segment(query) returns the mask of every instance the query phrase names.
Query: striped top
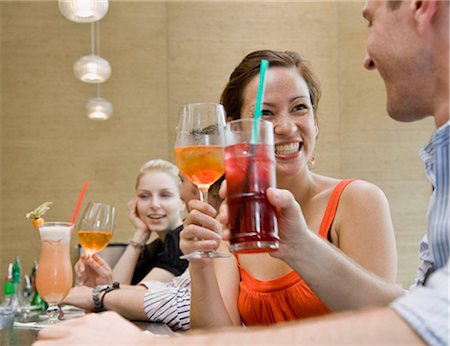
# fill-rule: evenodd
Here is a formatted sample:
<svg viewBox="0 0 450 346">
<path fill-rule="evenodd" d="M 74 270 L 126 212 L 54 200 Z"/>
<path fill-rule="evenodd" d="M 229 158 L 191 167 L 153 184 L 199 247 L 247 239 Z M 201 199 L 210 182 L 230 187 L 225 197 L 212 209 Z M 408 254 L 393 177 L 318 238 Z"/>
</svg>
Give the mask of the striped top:
<svg viewBox="0 0 450 346">
<path fill-rule="evenodd" d="M 149 288 L 144 297 L 144 311 L 149 321 L 153 322 L 164 323 L 170 327 L 173 331 L 188 330 L 190 327 L 190 280 L 189 270 L 186 270 L 181 276 L 174 277 L 172 281 L 168 283 L 164 283 L 156 281 L 147 281 L 140 283 Z"/>
<path fill-rule="evenodd" d="M 428 229 L 426 238 L 423 239 L 420 249 L 420 257 L 423 261 L 419 269 L 415 287 L 408 293 L 393 302 L 390 306 L 399 313 L 424 340 L 429 345 L 449 345 L 449 319 L 450 301 L 449 292 L 450 272 L 449 268 L 450 262 L 450 199 L 450 121 L 438 129 L 430 141 L 419 154 L 424 162 L 427 176 L 434 188 L 430 201 L 427 216 Z M 435 272 L 426 280 L 426 272 L 430 272 L 430 268 Z"/>
</svg>

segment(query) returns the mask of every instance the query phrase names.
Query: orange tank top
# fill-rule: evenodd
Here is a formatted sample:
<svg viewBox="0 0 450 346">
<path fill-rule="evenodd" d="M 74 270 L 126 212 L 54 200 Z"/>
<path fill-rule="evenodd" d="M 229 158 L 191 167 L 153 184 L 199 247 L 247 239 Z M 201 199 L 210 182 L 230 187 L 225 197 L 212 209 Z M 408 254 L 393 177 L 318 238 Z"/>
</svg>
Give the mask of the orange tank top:
<svg viewBox="0 0 450 346">
<path fill-rule="evenodd" d="M 254 278 L 245 269 L 240 266 L 238 262 L 241 278 L 238 302 L 238 307 L 242 322 L 246 325 L 266 325 L 286 321 L 294 320 L 327 314 L 330 311 L 295 271 L 292 271 L 278 278 L 268 281 L 261 281 Z M 326 240 L 334 218 L 341 195 L 346 186 L 356 179 L 345 179 L 338 183 L 332 193 L 322 220 L 319 231 L 319 236 Z"/>
</svg>

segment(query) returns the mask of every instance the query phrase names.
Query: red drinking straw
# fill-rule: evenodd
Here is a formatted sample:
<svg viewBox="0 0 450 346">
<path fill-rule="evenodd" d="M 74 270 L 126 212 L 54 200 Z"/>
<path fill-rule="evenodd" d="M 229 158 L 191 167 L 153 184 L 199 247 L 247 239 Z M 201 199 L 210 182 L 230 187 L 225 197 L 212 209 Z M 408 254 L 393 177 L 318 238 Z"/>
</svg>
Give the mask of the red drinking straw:
<svg viewBox="0 0 450 346">
<path fill-rule="evenodd" d="M 70 223 L 72 225 L 74 224 L 76 219 L 81 205 L 87 188 L 88 186 L 88 182 L 85 182 L 82 187 L 79 198 L 77 203 L 72 217 Z"/>
</svg>

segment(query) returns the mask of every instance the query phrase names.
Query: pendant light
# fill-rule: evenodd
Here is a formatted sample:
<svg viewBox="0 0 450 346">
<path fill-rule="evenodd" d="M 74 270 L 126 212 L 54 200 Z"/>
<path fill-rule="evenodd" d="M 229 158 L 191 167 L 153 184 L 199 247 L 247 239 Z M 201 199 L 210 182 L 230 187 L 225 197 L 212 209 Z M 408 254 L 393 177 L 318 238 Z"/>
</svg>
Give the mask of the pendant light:
<svg viewBox="0 0 450 346">
<path fill-rule="evenodd" d="M 113 109 L 112 103 L 105 99 L 100 96 L 100 86 L 98 83 L 97 88 L 97 96 L 89 100 L 86 105 L 87 115 L 89 119 L 94 120 L 101 121 L 109 119 L 112 115 Z"/>
<path fill-rule="evenodd" d="M 109 6 L 108 0 L 58 0 L 59 10 L 68 20 L 79 23 L 88 23 L 95 22 L 103 18 L 108 10 Z"/>
<path fill-rule="evenodd" d="M 111 73 L 111 66 L 107 60 L 99 56 L 99 47 L 100 43 L 99 34 L 99 22 L 91 23 L 91 54 L 86 56 L 82 57 L 75 62 L 73 69 L 75 76 L 80 80 L 87 83 L 104 83 L 110 77 Z"/>
</svg>

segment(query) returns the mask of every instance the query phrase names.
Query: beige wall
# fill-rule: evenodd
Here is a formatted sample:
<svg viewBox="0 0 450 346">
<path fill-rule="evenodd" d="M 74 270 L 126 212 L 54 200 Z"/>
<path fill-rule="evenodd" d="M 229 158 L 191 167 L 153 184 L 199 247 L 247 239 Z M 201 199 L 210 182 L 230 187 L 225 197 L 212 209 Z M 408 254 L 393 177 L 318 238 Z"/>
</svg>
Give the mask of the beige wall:
<svg viewBox="0 0 450 346">
<path fill-rule="evenodd" d="M 1 25 L 0 78 L 1 124 L 0 278 L 4 277 L 7 265 L 17 254 L 21 257 L 25 271 L 29 271 L 32 260 L 38 258 L 39 236 L 24 217 L 25 213 L 47 199 L 55 202 L 47 218 L 69 220 L 84 180 L 90 184 L 86 199 L 108 202 L 118 207 L 118 218 L 113 240 L 125 241 L 131 236 L 132 228 L 127 219 L 126 203 L 133 195 L 136 172 L 142 162 L 157 157 L 172 159 L 172 147 L 178 108 L 184 103 L 196 101 L 217 101 L 229 74 L 244 55 L 253 50 L 264 48 L 298 50 L 310 60 L 322 83 L 323 95 L 319 113 L 321 131 L 316 152 L 317 172 L 338 177 L 357 177 L 377 183 L 386 193 L 391 203 L 399 252 L 399 282 L 409 285 L 413 280 L 417 263 L 417 243 L 425 229 L 425 211 L 430 190 L 416 153 L 432 132 L 434 125 L 428 120 L 415 124 L 397 124 L 386 115 L 384 87 L 377 73 L 364 71 L 362 65 L 366 35 L 366 24 L 360 17 L 362 3 L 339 2 L 173 1 L 112 1 L 107 16 L 101 21 L 101 55 L 110 61 L 113 71 L 111 79 L 102 86 L 102 96 L 113 102 L 115 112 L 109 121 L 100 123 L 87 120 L 84 108 L 86 101 L 95 95 L 95 87 L 76 80 L 72 72 L 73 63 L 80 57 L 89 53 L 90 25 L 69 22 L 59 13 L 56 1 L 45 2 L 1 1 L 0 5 Z M 71 246 L 76 247 L 77 243 L 74 237 Z"/>
</svg>

